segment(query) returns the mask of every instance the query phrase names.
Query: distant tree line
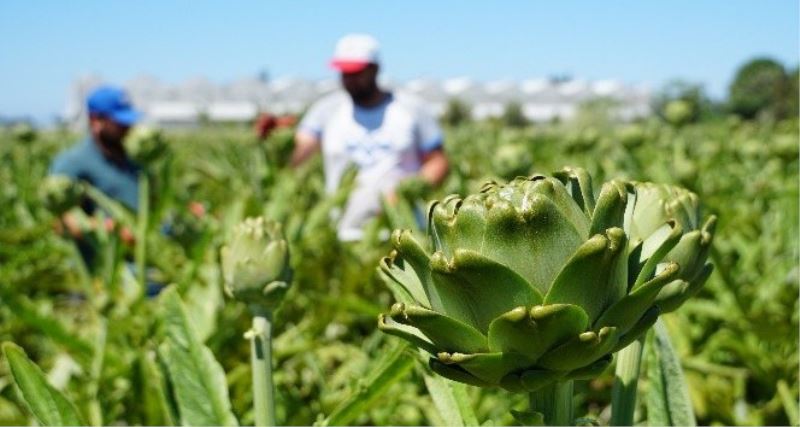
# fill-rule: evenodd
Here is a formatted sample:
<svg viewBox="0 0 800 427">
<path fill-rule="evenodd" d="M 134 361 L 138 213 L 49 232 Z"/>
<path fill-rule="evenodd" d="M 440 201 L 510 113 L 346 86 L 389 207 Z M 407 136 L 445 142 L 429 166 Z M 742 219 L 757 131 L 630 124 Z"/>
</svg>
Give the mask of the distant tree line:
<svg viewBox="0 0 800 427">
<path fill-rule="evenodd" d="M 763 119 L 779 120 L 796 117 L 800 114 L 798 109 L 800 68 L 789 69 L 777 61 L 769 58 L 755 58 L 743 64 L 736 72 L 727 94 L 727 99 L 720 101 L 714 101 L 707 96 L 702 85 L 681 80 L 675 80 L 668 83 L 653 97 L 653 111 L 665 120 L 676 125 L 681 125 L 731 114 L 746 120 Z M 460 99 L 454 98 L 449 100 L 441 120 L 448 125 L 458 125 L 472 120 L 471 105 Z M 509 127 L 523 127 L 529 124 L 520 103 L 511 101 L 506 107 L 502 115 L 490 120 Z M 581 108 L 582 112 L 615 107 L 591 101 Z"/>
</svg>

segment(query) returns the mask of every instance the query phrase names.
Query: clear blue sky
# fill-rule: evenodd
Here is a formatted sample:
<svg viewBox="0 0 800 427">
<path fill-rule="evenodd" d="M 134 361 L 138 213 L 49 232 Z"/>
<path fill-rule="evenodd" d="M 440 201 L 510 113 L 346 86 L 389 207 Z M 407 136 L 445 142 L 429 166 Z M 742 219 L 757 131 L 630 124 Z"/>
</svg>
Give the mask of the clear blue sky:
<svg viewBox="0 0 800 427">
<path fill-rule="evenodd" d="M 757 55 L 768 55 L 794 68 L 798 62 L 798 21 L 800 13 L 797 0 L 633 1 L 416 1 L 129 1 L 1 0 L 0 5 L 0 116 L 30 115 L 42 120 L 62 111 L 69 83 L 82 74 L 95 73 L 119 84 L 143 72 L 171 83 L 202 75 L 220 84 L 267 69 L 272 77 L 289 75 L 315 79 L 334 76 L 326 65 L 336 39 L 347 32 L 370 32 L 382 42 L 385 73 L 399 81 L 422 76 L 437 78 L 468 76 L 480 81 L 501 78 L 519 79 L 564 74 L 588 80 L 614 78 L 630 83 L 646 83 L 655 89 L 673 77 L 703 83 L 712 96 L 723 97 L 738 65 Z"/>
</svg>

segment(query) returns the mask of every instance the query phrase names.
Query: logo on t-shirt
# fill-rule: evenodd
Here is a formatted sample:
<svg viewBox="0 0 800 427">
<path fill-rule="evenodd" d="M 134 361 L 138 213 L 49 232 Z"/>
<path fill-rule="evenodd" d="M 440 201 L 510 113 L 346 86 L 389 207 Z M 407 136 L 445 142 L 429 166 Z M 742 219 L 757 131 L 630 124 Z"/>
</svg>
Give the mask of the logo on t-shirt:
<svg viewBox="0 0 800 427">
<path fill-rule="evenodd" d="M 383 159 L 387 158 L 387 155 L 391 153 L 392 149 L 392 144 L 387 141 L 378 141 L 370 138 L 359 140 L 348 140 L 345 145 L 349 158 L 361 168 L 366 168 L 374 165 Z"/>
</svg>

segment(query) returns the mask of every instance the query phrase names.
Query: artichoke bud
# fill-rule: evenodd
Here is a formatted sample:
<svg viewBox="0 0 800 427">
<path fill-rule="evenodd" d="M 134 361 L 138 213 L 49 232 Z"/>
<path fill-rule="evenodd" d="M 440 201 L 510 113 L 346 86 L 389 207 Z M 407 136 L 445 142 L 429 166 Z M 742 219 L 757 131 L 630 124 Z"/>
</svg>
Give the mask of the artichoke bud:
<svg viewBox="0 0 800 427">
<path fill-rule="evenodd" d="M 595 199 L 589 175 L 584 170 L 567 168 L 551 177 L 543 175 L 516 178 L 507 183 L 486 182 L 479 192 L 462 197 L 453 195 L 429 204 L 427 237 L 396 229 L 392 236 L 393 253 L 380 264 L 381 276 L 400 301 L 378 319 L 380 330 L 408 341 L 431 354 L 430 366 L 434 371 L 453 380 L 480 386 L 497 386 L 513 392 L 529 392 L 564 378 L 592 378 L 610 364 L 613 353 L 648 331 L 660 313 L 674 309 L 700 287 L 710 271 L 706 259 L 713 230 L 713 218 L 700 229 L 696 226 L 699 216 L 697 196 L 681 188 L 617 181 L 606 183 Z"/>
<path fill-rule="evenodd" d="M 45 207 L 55 215 L 61 215 L 81 203 L 84 193 L 83 185 L 67 176 L 61 175 L 52 175 L 44 178 L 39 190 L 40 197 Z"/>
<path fill-rule="evenodd" d="M 161 131 L 153 128 L 140 126 L 133 129 L 130 134 L 126 137 L 125 143 L 125 147 L 131 158 L 140 163 L 145 164 L 151 163 L 159 159 L 165 155 L 168 149 L 166 142 Z"/>
<path fill-rule="evenodd" d="M 673 247 L 658 259 L 659 269 L 670 262 L 678 263 L 677 281 L 663 288 L 656 300 L 663 314 L 678 308 L 686 299 L 698 292 L 709 276 L 712 268 L 707 261 L 716 223 L 716 217 L 712 215 L 701 225 L 702 219 L 700 201 L 696 194 L 680 187 L 647 183 L 635 183 L 636 202 L 631 215 L 629 232 L 639 241 L 643 241 L 642 262 L 646 262 L 649 257 L 656 256 L 655 251 L 647 248 L 656 246 L 665 239 L 663 231 L 665 224 L 676 224 L 672 231 L 681 233 Z"/>
<path fill-rule="evenodd" d="M 262 217 L 247 219 L 235 227 L 231 238 L 221 251 L 221 260 L 226 293 L 230 296 L 248 305 L 253 312 L 263 312 L 273 310 L 279 306 L 291 282 L 292 271 L 289 262 L 288 244 L 284 238 L 279 223 L 266 220 Z"/>
<path fill-rule="evenodd" d="M 529 174 L 532 166 L 532 157 L 529 151 L 524 144 L 505 144 L 498 149 L 492 160 L 492 167 L 495 173 L 500 177 L 504 179 L 511 179 L 515 177 Z"/>
</svg>

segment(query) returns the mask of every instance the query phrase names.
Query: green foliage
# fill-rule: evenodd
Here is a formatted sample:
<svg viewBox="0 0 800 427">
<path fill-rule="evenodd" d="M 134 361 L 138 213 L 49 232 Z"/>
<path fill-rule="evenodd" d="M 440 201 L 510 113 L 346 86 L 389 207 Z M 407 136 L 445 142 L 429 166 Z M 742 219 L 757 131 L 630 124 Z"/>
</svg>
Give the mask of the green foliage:
<svg viewBox="0 0 800 427">
<path fill-rule="evenodd" d="M 715 107 L 706 95 L 702 85 L 681 80 L 674 80 L 667 83 L 655 96 L 653 100 L 653 110 L 668 122 L 675 126 L 680 126 L 698 121 L 702 118 L 709 118 L 713 116 L 715 112 Z"/>
<path fill-rule="evenodd" d="M 65 426 L 84 425 L 85 423 L 73 403 L 68 400 L 64 395 L 49 384 L 43 372 L 32 362 L 28 359 L 24 351 L 18 346 L 12 343 L 6 342 L 2 347 L 14 381 L 25 404 L 41 425 L 50 426 Z"/>
<path fill-rule="evenodd" d="M 453 98 L 448 101 L 441 119 L 444 124 L 451 126 L 457 126 L 472 121 L 471 108 L 466 102 L 457 98 Z"/>
<path fill-rule="evenodd" d="M 521 103 L 513 101 L 506 104 L 503 113 L 501 117 L 501 121 L 505 126 L 513 128 L 520 128 L 530 125 L 529 121 L 525 115 Z"/>
<path fill-rule="evenodd" d="M 225 373 L 215 359 L 213 353 L 200 342 L 192 326 L 190 319 L 174 287 L 164 292 L 160 298 L 165 306 L 163 314 L 166 332 L 166 340 L 160 345 L 159 352 L 163 362 L 167 369 L 174 392 L 180 418 L 185 425 L 215 425 L 234 426 L 239 424 L 231 411 L 226 384 Z"/>
<path fill-rule="evenodd" d="M 657 426 L 697 426 L 689 395 L 689 391 L 685 382 L 679 358 L 672 346 L 666 329 L 662 323 L 656 323 L 648 339 L 649 352 L 646 363 L 647 367 L 648 388 L 646 396 L 648 425 Z"/>
<path fill-rule="evenodd" d="M 621 127 L 613 123 L 581 127 L 570 123 L 511 128 L 469 123 L 446 129 L 445 148 L 452 170 L 441 187 L 431 191 L 425 200 L 477 192 L 486 179 L 500 176 L 501 168 L 492 160 L 503 146 L 523 146 L 534 161 L 530 172 L 557 170 L 567 163 L 586 169 L 598 183 L 614 179 L 668 183 L 691 189 L 704 201 L 705 213 L 719 216 L 712 258 L 716 267 L 705 285 L 674 312 L 662 316 L 683 367 L 698 425 L 784 425 L 793 423 L 792 396 L 798 396 L 798 248 L 798 121 L 773 122 L 701 121 L 676 128 L 657 120 L 638 121 L 635 138 L 628 142 Z M 224 300 L 220 250 L 237 224 L 250 215 L 281 222 L 292 257 L 293 283 L 279 309 L 274 312 L 273 353 L 277 419 L 286 425 L 310 425 L 327 417 L 359 391 L 382 357 L 393 350 L 398 340 L 373 331 L 376 316 L 391 307 L 393 296 L 376 275 L 375 266 L 388 251 L 389 213 L 376 219 L 363 242 L 344 244 L 336 240 L 334 214 L 346 201 L 352 178 L 335 194 L 325 194 L 320 159 L 294 171 L 281 160 L 291 146 L 291 131 L 277 132 L 259 144 L 248 130 L 211 127 L 196 131 L 163 131 L 170 154 L 148 165 L 151 207 L 144 236 L 147 279 L 175 285 L 196 335 L 225 371 L 224 388 L 230 398 L 230 410 L 242 425 L 254 424 L 249 342 L 241 335 L 251 326 L 246 306 Z M 167 340 L 161 298 L 140 298 L 136 275 L 125 265 L 135 250 L 120 243 L 116 234 L 97 227 L 85 236 L 98 255 L 90 269 L 84 264 L 72 240 L 53 232 L 54 217 L 38 194 L 54 154 L 80 137 L 60 131 L 40 131 L 30 144 L 17 144 L 11 132 L 0 135 L 0 273 L 0 338 L 20 345 L 64 395 L 69 396 L 88 424 L 169 425 L 183 422 L 170 372 L 157 350 Z M 528 402 L 524 395 L 462 385 L 433 375 L 422 363 L 413 365 L 350 421 L 356 425 L 456 425 L 453 407 L 473 409 L 474 415 L 459 411 L 464 424 L 514 425 L 510 410 L 525 411 Z M 591 381 L 575 381 L 575 415 L 606 425 L 612 376 L 610 369 Z M 0 424 L 27 424 L 27 413 L 5 363 L 0 364 Z M 137 230 L 137 216 L 96 199 L 121 224 Z M 635 423 L 646 423 L 646 400 L 640 397 Z M 201 217 L 188 208 L 194 200 L 206 207 Z M 429 378 L 437 378 L 448 386 L 441 396 Z M 103 222 L 104 215 L 85 216 L 86 225 Z M 404 361 L 420 357 L 407 350 Z M 640 390 L 648 389 L 644 375 Z"/>
</svg>

